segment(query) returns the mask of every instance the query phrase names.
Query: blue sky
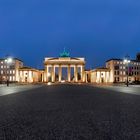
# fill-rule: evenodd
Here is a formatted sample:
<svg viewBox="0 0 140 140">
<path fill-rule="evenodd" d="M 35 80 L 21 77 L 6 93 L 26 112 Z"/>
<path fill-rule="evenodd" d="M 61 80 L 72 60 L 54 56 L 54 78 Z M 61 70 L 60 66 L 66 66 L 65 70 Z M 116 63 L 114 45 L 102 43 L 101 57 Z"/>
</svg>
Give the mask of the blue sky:
<svg viewBox="0 0 140 140">
<path fill-rule="evenodd" d="M 138 51 L 140 52 L 140 0 L 72 0 L 22 0 L 24 1 L 16 0 L 0 0 L 0 56 L 2 57 L 8 54 L 23 59 L 26 65 L 32 66 L 38 68 L 43 66 L 43 61 L 44 57 L 50 56 L 54 57 L 58 56 L 60 52 L 62 52 L 64 47 L 69 51 L 72 57 L 85 57 L 87 62 L 87 68 L 96 67 L 104 65 L 105 61 L 111 58 L 122 58 L 128 53 L 133 59 Z"/>
</svg>

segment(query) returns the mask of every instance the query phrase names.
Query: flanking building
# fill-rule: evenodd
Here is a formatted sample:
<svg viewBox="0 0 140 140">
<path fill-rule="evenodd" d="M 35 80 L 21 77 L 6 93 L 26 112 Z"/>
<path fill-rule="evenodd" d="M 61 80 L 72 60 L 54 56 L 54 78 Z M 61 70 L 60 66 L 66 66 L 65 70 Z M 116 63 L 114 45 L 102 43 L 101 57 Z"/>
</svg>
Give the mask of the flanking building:
<svg viewBox="0 0 140 140">
<path fill-rule="evenodd" d="M 130 62 L 127 66 L 123 59 L 111 59 L 107 61 L 106 62 L 106 68 L 110 69 L 110 82 L 126 82 L 127 78 L 128 75 L 128 81 L 131 82 L 136 81 L 140 81 L 140 61 L 136 60 L 130 60 Z"/>
<path fill-rule="evenodd" d="M 0 61 L 0 83 L 5 83 L 6 81 L 13 82 L 29 83 L 38 82 L 42 82 L 43 80 L 44 71 L 35 69 L 30 67 L 25 67 L 22 60 L 21 60 L 17 58 L 8 57 L 4 58 L 1 58 Z"/>
<path fill-rule="evenodd" d="M 97 68 L 93 70 L 90 70 L 90 82 L 93 83 L 109 83 L 110 81 L 110 69 L 102 67 L 101 68 Z"/>
<path fill-rule="evenodd" d="M 97 83 L 123 83 L 127 82 L 127 78 L 129 83 L 133 82 L 140 81 L 140 54 L 137 54 L 136 60 L 129 60 L 129 63 L 126 63 L 124 59 L 110 59 L 106 61 L 105 67 L 101 68 L 97 68 L 93 70 L 88 71 L 88 73 L 86 70 L 86 82 Z"/>
<path fill-rule="evenodd" d="M 23 61 L 17 58 L 4 58 L 0 59 L 0 81 L 3 82 L 7 81 L 8 80 L 12 82 L 19 81 L 19 68 L 23 67 Z"/>
<path fill-rule="evenodd" d="M 19 81 L 17 82 L 24 83 L 33 83 L 42 82 L 43 81 L 42 77 L 43 79 L 43 72 L 33 68 L 29 67 L 21 67 L 23 68 L 19 68 Z"/>
</svg>

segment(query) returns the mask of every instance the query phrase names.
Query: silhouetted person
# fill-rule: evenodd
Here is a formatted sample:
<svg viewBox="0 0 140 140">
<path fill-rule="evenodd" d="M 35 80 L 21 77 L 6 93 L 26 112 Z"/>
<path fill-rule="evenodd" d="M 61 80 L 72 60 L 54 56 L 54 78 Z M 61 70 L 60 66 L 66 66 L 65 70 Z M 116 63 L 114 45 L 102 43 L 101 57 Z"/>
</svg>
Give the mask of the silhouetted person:
<svg viewBox="0 0 140 140">
<path fill-rule="evenodd" d="M 7 82 L 7 86 L 9 86 L 9 80 L 7 80 L 6 84 Z"/>
</svg>

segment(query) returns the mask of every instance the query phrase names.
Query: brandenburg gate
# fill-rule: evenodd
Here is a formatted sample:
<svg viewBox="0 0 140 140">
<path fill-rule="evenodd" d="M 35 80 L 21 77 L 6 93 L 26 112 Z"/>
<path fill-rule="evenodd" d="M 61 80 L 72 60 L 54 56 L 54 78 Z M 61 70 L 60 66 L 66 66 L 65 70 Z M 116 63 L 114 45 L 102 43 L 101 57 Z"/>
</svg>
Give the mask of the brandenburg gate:
<svg viewBox="0 0 140 140">
<path fill-rule="evenodd" d="M 51 82 L 56 82 L 56 67 L 58 70 L 58 82 L 62 82 L 62 77 L 63 75 L 62 68 L 66 68 L 67 70 L 67 80 L 65 81 L 70 82 L 85 82 L 85 59 L 83 58 L 73 58 L 69 57 L 69 53 L 65 52 L 65 49 L 64 52 L 60 54 L 60 57 L 56 58 L 45 58 L 44 64 L 45 66 L 44 78 L 44 82 L 49 82 L 49 76 L 51 80 Z M 74 70 L 74 74 L 73 79 L 72 81 L 71 75 L 71 71 L 72 67 Z M 80 79 L 78 79 L 78 75 L 80 75 Z"/>
</svg>

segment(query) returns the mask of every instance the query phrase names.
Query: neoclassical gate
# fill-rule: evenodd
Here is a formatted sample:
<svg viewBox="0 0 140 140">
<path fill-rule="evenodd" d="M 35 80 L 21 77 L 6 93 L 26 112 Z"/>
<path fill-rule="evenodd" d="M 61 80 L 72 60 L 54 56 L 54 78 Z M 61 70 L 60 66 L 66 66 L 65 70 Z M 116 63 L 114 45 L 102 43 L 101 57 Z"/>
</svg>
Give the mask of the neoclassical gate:
<svg viewBox="0 0 140 140">
<path fill-rule="evenodd" d="M 67 70 L 67 81 L 70 82 L 85 82 L 85 59 L 83 58 L 72 58 L 68 56 L 61 55 L 61 57 L 55 58 L 45 58 L 44 64 L 45 66 L 44 78 L 44 82 L 48 82 L 50 80 L 51 82 L 55 82 L 57 81 L 56 78 L 56 69 L 58 69 L 58 82 L 61 82 L 62 80 L 63 75 L 62 70 L 62 68 L 66 68 Z M 72 81 L 71 79 L 71 71 L 72 67 L 74 70 L 74 77 Z M 79 74 L 80 76 L 80 81 L 78 78 Z"/>
</svg>

